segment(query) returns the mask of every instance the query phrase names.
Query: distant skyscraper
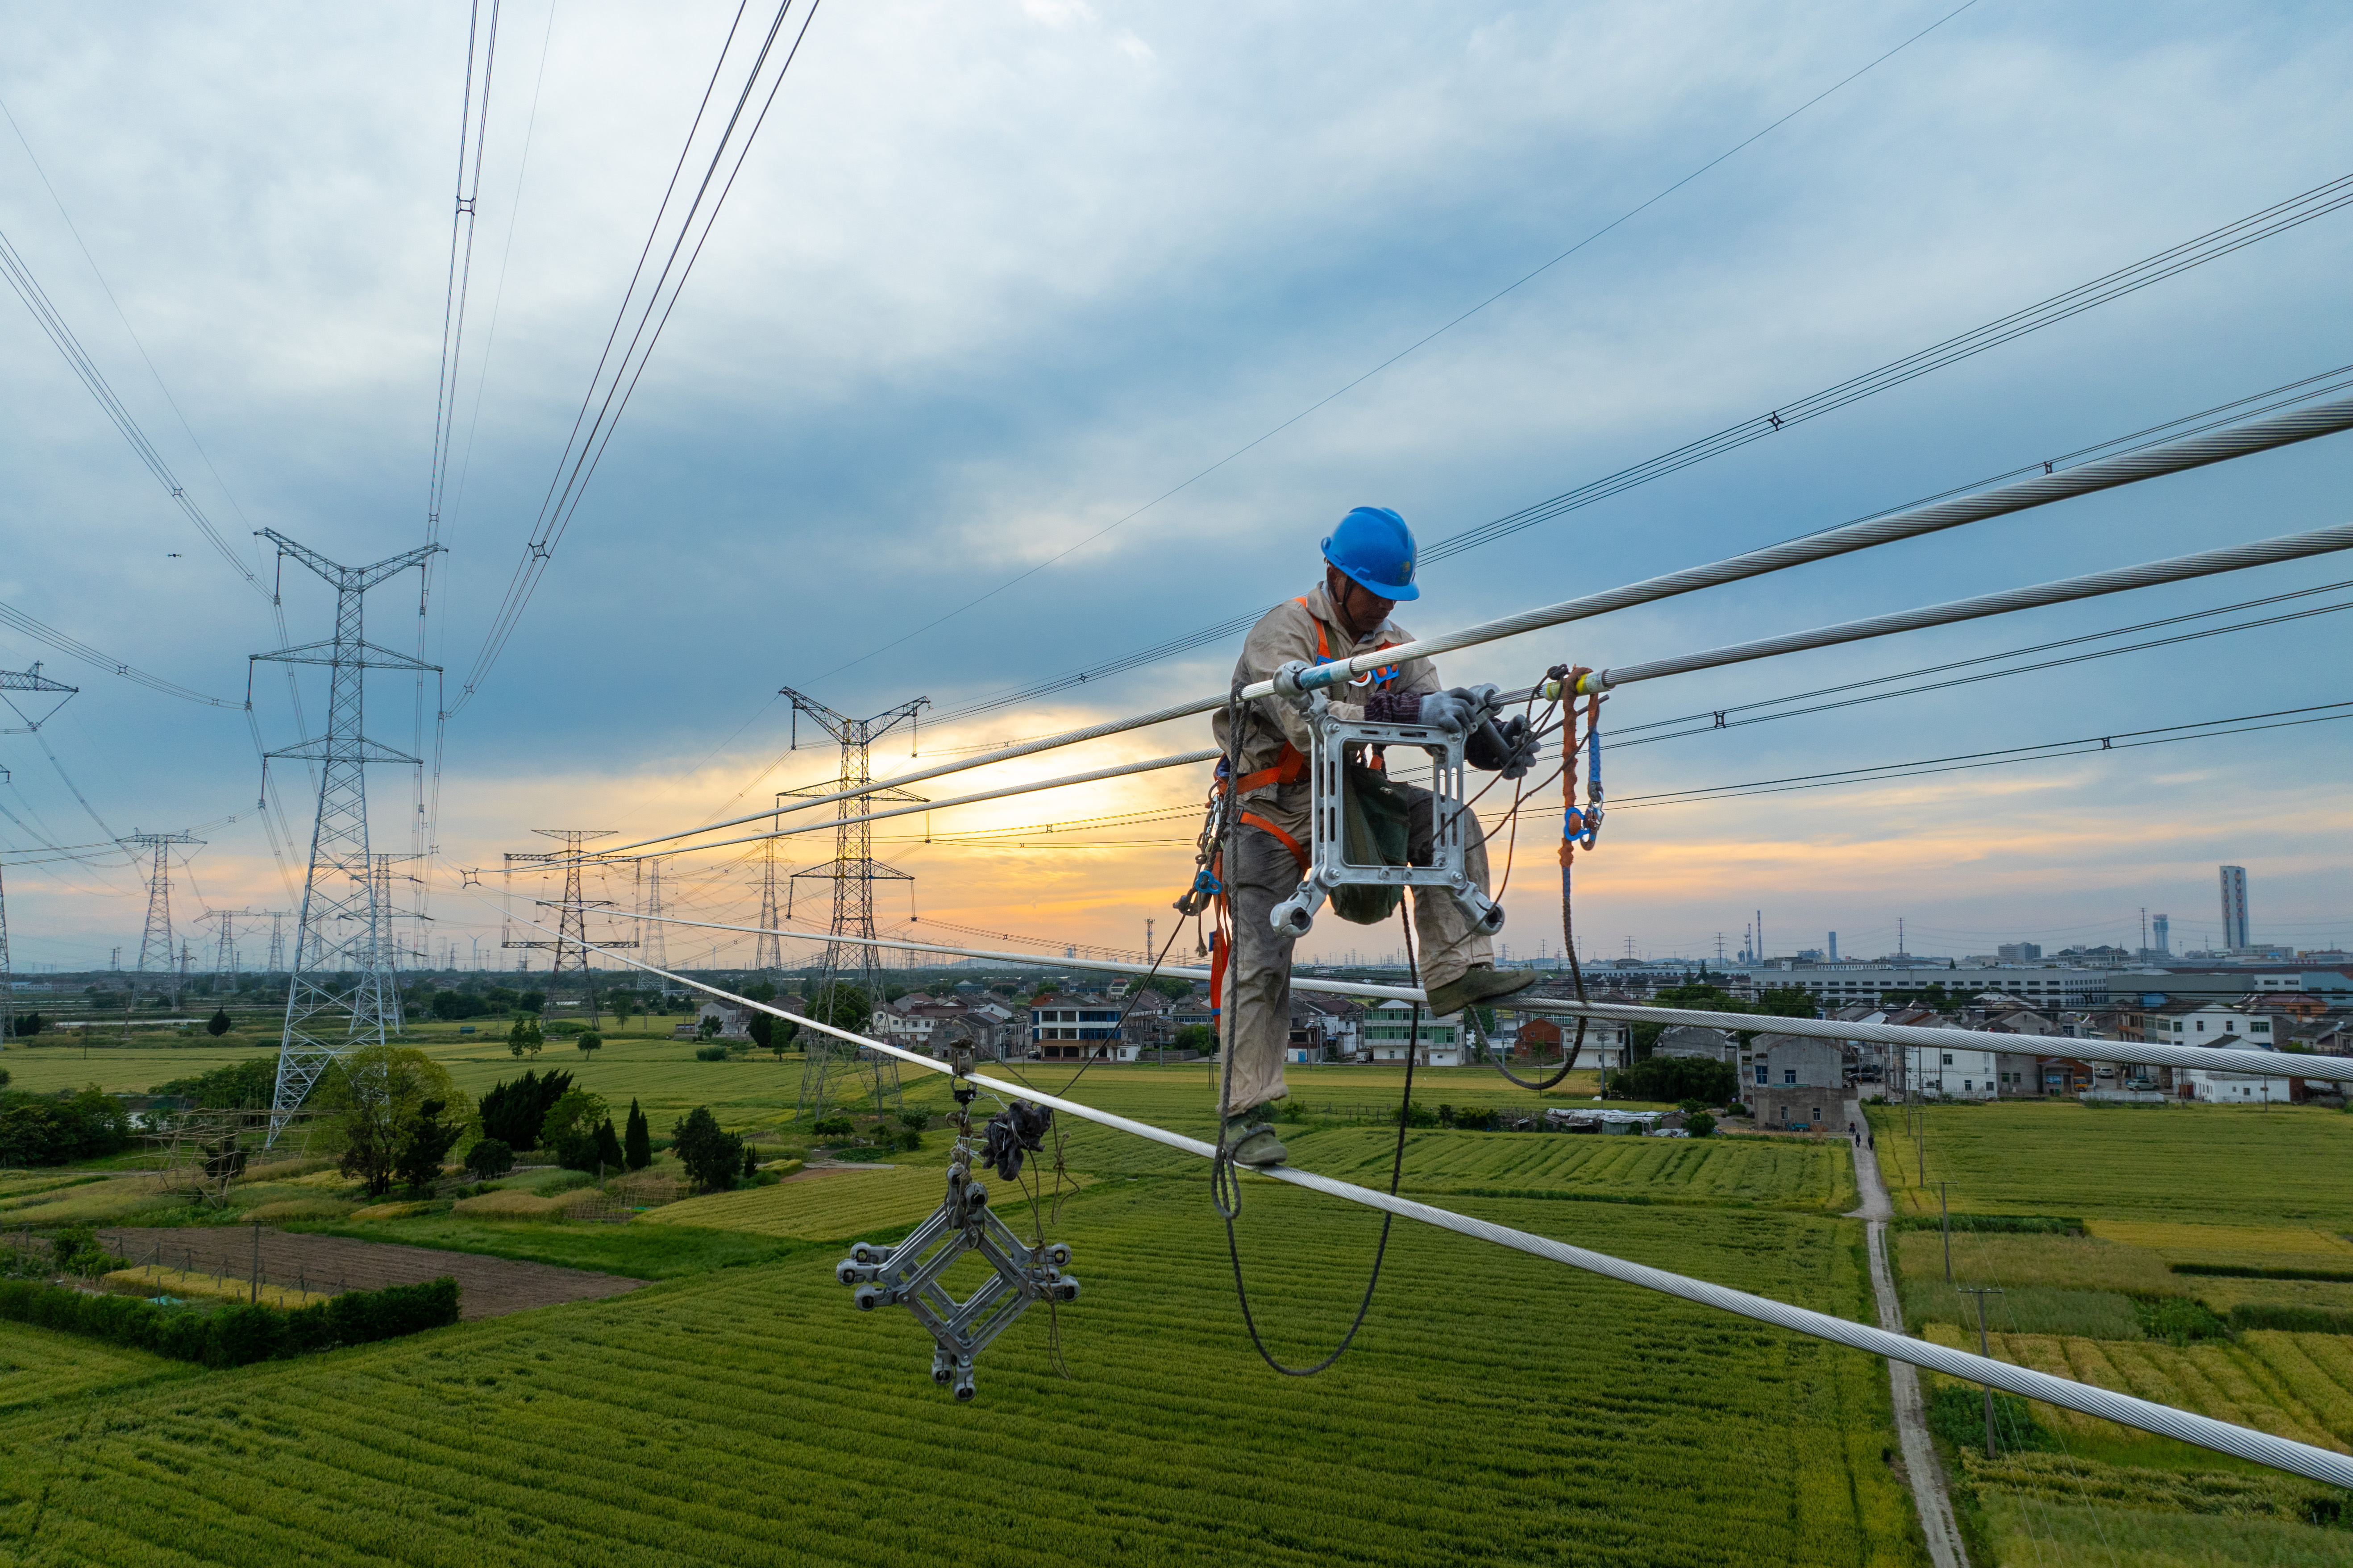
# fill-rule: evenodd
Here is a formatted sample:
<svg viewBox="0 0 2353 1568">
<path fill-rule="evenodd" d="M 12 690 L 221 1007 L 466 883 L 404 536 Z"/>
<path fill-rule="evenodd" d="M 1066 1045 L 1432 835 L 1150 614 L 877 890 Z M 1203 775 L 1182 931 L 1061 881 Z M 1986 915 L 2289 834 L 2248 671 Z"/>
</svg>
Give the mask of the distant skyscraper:
<svg viewBox="0 0 2353 1568">
<path fill-rule="evenodd" d="M 2226 865 L 2220 868 L 2221 898 L 2223 936 L 2222 944 L 2225 949 L 2241 949 L 2250 945 L 2248 900 L 2246 872 L 2242 867 Z"/>
<path fill-rule="evenodd" d="M 1839 961 L 1838 947 L 1838 933 L 1834 931 L 1828 932 L 1828 957 L 1830 962 L 1835 963 Z"/>
<path fill-rule="evenodd" d="M 2160 913 L 2152 917 L 2151 927 L 2153 952 L 2158 956 L 2169 956 L 2169 920 L 2168 914 Z"/>
</svg>

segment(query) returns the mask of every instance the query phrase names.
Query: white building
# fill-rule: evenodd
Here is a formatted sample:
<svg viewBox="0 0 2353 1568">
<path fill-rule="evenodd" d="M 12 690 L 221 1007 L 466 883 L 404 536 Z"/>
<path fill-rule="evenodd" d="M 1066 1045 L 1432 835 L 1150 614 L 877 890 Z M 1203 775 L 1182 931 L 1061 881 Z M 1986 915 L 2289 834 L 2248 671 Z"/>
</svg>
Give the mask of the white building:
<svg viewBox="0 0 2353 1568">
<path fill-rule="evenodd" d="M 1991 1100 L 1999 1097 L 2000 1052 L 1969 1048 L 1894 1047 L 1898 1087 L 1907 1093 L 1959 1100 Z"/>
<path fill-rule="evenodd" d="M 1407 1059 L 1410 1040 L 1418 1039 L 1417 1065 L 1450 1067 L 1461 1065 L 1464 1057 L 1460 1013 L 1435 1018 L 1423 1014 L 1417 1037 L 1412 1024 L 1413 1004 L 1391 1000 L 1367 1004 L 1361 1026 L 1362 1060 L 1401 1063 Z"/>
<path fill-rule="evenodd" d="M 1967 995 L 1989 991 L 2004 993 L 2043 1007 L 2094 1005 L 2106 1001 L 2109 972 L 2100 969 L 2057 966 L 1966 965 L 1956 967 L 1923 964 L 1915 966 L 1854 965 L 1756 969 L 1750 973 L 1757 987 L 1801 987 L 1828 1005 L 1874 1002 L 1888 991 L 1918 993 L 1936 984 L 1948 994 Z"/>
</svg>

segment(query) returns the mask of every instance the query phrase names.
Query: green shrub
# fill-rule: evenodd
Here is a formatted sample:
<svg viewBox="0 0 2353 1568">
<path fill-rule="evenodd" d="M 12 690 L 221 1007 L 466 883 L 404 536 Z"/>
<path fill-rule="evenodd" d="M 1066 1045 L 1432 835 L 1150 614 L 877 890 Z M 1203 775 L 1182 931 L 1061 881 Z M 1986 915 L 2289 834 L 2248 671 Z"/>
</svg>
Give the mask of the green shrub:
<svg viewBox="0 0 2353 1568">
<path fill-rule="evenodd" d="M 1936 1215 L 1900 1215 L 1892 1221 L 1892 1227 L 1898 1231 L 1949 1229 L 1952 1233 L 2078 1236 L 2085 1234 L 2082 1219 L 2064 1216 L 1954 1214 L 1943 1218 Z"/>
<path fill-rule="evenodd" d="M 2196 1341 L 2228 1338 L 2231 1326 L 2201 1303 L 2187 1298 L 2170 1297 L 2137 1301 L 2136 1310 L 2142 1330 L 2150 1338 L 2168 1340 L 2178 1346 Z"/>
<path fill-rule="evenodd" d="M 1652 1057 L 1639 1060 L 1610 1077 L 1609 1093 L 1614 1099 L 1670 1102 L 1695 1100 L 1708 1106 L 1721 1106 L 1738 1099 L 1737 1072 L 1731 1063 L 1699 1058 Z"/>
<path fill-rule="evenodd" d="M 1706 1138 L 1714 1135 L 1717 1126 L 1715 1118 L 1706 1110 L 1699 1110 L 1687 1113 L 1683 1129 L 1691 1138 Z"/>
<path fill-rule="evenodd" d="M 2353 1311 L 2288 1304 L 2242 1302 L 2232 1306 L 2228 1318 L 2233 1331 L 2263 1330 L 2343 1334 L 2353 1334 Z"/>
<path fill-rule="evenodd" d="M 845 1136 L 853 1133 L 855 1130 L 854 1124 L 847 1116 L 836 1115 L 820 1120 L 813 1124 L 812 1132 L 823 1136 Z"/>
<path fill-rule="evenodd" d="M 0 1318 L 78 1334 L 210 1366 L 224 1367 L 400 1336 L 454 1323 L 459 1319 L 459 1289 L 455 1279 L 446 1277 L 428 1282 L 348 1293 L 291 1311 L 258 1304 L 235 1304 L 214 1309 L 165 1305 L 134 1297 L 91 1294 L 32 1281 L 0 1281 Z"/>
<path fill-rule="evenodd" d="M 465 1168 L 479 1180 L 486 1181 L 504 1174 L 512 1169 L 515 1163 L 512 1150 L 506 1142 L 494 1138 L 486 1138 L 475 1143 L 465 1157 Z"/>
<path fill-rule="evenodd" d="M 1985 1391 L 1979 1386 L 1942 1384 L 1932 1397 L 1926 1415 L 1931 1429 L 1958 1447 L 1982 1453 L 1985 1447 Z M 1999 1391 L 1992 1395 L 1996 1447 L 2000 1452 L 2057 1451 L 2061 1447 L 2055 1436 L 2033 1419 L 2028 1401 Z"/>
<path fill-rule="evenodd" d="M 729 1052 L 726 1047 L 713 1045 L 698 1047 L 693 1054 L 697 1061 L 723 1061 L 728 1059 Z"/>
<path fill-rule="evenodd" d="M 908 1110 L 898 1112 L 897 1118 L 902 1126 L 918 1132 L 927 1130 L 933 1118 L 933 1113 L 925 1110 Z"/>
</svg>

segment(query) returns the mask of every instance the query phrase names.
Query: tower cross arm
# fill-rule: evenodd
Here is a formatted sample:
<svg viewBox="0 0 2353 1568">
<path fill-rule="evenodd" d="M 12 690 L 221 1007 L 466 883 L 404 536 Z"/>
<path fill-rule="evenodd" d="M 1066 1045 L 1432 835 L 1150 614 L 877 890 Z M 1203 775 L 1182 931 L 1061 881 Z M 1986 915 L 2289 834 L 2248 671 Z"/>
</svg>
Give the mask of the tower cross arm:
<svg viewBox="0 0 2353 1568">
<path fill-rule="evenodd" d="M 272 529 L 262 529 L 256 531 L 341 591 L 365 591 L 400 572 L 420 563 L 445 548 L 438 544 L 423 545 L 365 567 L 347 568 Z"/>
<path fill-rule="evenodd" d="M 439 672 L 441 668 L 360 638 L 347 644 L 329 639 L 248 656 L 249 660 L 337 665 L 353 668 L 393 668 L 422 672 Z M 337 657 L 345 647 L 355 647 L 363 657 Z"/>
</svg>

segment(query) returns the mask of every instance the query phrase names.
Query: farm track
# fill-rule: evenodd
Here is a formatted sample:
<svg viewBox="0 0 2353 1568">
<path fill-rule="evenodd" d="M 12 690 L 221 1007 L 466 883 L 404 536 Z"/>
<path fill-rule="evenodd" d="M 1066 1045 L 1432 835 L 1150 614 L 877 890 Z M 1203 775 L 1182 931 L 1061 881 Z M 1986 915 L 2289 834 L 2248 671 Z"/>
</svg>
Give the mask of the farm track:
<svg viewBox="0 0 2353 1568">
<path fill-rule="evenodd" d="M 453 1276 L 460 1286 L 461 1321 L 472 1321 L 548 1305 L 607 1298 L 638 1289 L 645 1281 L 608 1274 L 419 1247 L 265 1229 L 260 1230 L 260 1268 L 266 1283 L 291 1285 L 301 1282 L 311 1289 L 371 1289 Z M 102 1230 L 100 1237 L 108 1249 L 139 1266 L 158 1260 L 163 1266 L 247 1279 L 253 1265 L 254 1232 L 250 1227 L 125 1227 Z"/>
<path fill-rule="evenodd" d="M 1910 1363 L 1888 1362 L 1895 1421 L 1906 1473 L 1929 1553 L 1937 1568 L 1968 1568 L 1946 1480 L 1926 1426 L 1918 1373 Z M 1881 1328 L 1895 1333 L 1905 1333 L 1903 1315 L 1886 1256 L 1885 1233 L 1894 1210 L 1873 1149 L 1866 1145 L 1853 1148 L 1854 1171 L 1862 1199 L 1859 1215 L 1865 1219 L 1872 1284 Z M 1857 1110 L 1850 1122 L 1866 1125 Z"/>
</svg>

